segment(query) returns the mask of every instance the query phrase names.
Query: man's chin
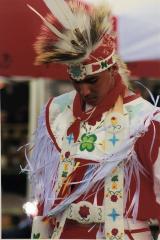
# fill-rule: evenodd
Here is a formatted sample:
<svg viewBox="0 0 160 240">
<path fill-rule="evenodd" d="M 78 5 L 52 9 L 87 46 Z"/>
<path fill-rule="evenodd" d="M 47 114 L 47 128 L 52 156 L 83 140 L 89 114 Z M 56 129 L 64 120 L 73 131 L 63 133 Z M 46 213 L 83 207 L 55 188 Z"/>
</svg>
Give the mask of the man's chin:
<svg viewBox="0 0 160 240">
<path fill-rule="evenodd" d="M 93 106 L 97 106 L 98 104 L 98 102 L 96 98 L 92 98 L 94 99 L 87 99 L 85 102 L 89 105 Z"/>
</svg>

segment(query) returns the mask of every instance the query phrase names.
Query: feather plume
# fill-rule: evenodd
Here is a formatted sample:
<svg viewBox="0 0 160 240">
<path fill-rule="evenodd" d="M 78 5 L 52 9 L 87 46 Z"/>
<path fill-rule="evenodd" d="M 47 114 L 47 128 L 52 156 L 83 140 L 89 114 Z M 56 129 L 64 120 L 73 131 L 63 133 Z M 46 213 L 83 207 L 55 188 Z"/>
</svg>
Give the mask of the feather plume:
<svg viewBox="0 0 160 240">
<path fill-rule="evenodd" d="M 71 0 L 67 2 L 64 0 L 43 0 L 46 5 L 49 9 L 53 16 L 48 19 L 44 18 L 43 16 L 30 6 L 29 6 L 31 10 L 35 12 L 42 20 L 46 27 L 41 29 L 41 33 L 36 42 L 35 47 L 38 57 L 37 55 L 36 63 L 39 64 L 52 62 L 71 63 L 77 63 L 81 62 L 89 57 L 92 51 L 96 49 L 101 43 L 102 38 L 107 34 L 111 33 L 111 12 L 109 6 L 104 5 L 97 7 L 87 5 L 79 0 Z M 56 27 L 55 20 L 62 24 L 63 29 L 61 31 Z"/>
<path fill-rule="evenodd" d="M 73 32 L 76 27 L 76 20 L 75 22 L 76 17 L 71 10 L 71 9 L 68 5 L 64 0 L 54 0 L 54 4 L 53 5 L 53 0 L 44 0 L 44 1 L 46 5 L 50 10 L 52 13 L 64 27 L 66 30 L 70 30 L 70 34 L 72 39 L 76 40 L 75 35 Z"/>
<path fill-rule="evenodd" d="M 98 7 L 94 10 L 92 17 L 91 15 L 91 28 L 90 33 L 91 31 L 91 37 L 92 45 L 95 45 L 99 43 L 99 42 L 105 34 L 106 33 L 108 33 L 109 34 L 111 30 L 111 14 L 110 9 L 105 6 L 106 5 L 102 6 L 102 5 Z"/>
<path fill-rule="evenodd" d="M 75 27 L 75 21 L 74 23 L 75 17 L 72 12 L 67 3 L 63 0 L 43 0 L 48 8 L 52 13 L 61 23 L 66 29 L 72 29 L 72 31 Z"/>
<path fill-rule="evenodd" d="M 31 6 L 28 4 L 27 5 L 28 7 L 39 16 L 46 26 L 57 36 L 62 39 L 66 39 L 65 35 L 58 31 L 57 28 L 56 28 L 51 24 L 39 13 Z"/>
</svg>

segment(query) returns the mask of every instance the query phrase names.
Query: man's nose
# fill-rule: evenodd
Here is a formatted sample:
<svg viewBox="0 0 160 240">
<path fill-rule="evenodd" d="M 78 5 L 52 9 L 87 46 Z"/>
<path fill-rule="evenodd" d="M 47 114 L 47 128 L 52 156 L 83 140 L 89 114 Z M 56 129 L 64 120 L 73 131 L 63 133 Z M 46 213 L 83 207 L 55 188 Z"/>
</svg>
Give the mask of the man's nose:
<svg viewBox="0 0 160 240">
<path fill-rule="evenodd" d="M 89 96 L 91 92 L 90 87 L 88 84 L 81 84 L 80 89 L 80 95 L 84 97 L 88 96 L 88 94 Z"/>
</svg>

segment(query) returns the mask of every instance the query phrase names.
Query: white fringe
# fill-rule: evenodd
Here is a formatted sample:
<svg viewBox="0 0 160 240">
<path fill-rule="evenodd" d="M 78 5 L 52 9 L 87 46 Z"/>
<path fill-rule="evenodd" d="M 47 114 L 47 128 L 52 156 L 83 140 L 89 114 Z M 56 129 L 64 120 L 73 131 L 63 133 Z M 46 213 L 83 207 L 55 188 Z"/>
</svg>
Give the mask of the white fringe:
<svg viewBox="0 0 160 240">
<path fill-rule="evenodd" d="M 102 160 L 98 163 L 93 163 L 91 168 L 89 168 L 85 175 L 85 178 L 79 183 L 79 186 L 76 191 L 67 197 L 49 213 L 49 216 L 55 216 L 65 210 L 68 206 L 82 195 L 88 192 L 94 187 L 96 183 L 104 179 L 109 176 L 113 169 L 119 164 L 123 162 L 124 164 L 128 163 L 129 167 L 125 166 L 125 179 L 128 184 L 125 189 L 127 195 L 129 191 L 129 182 L 131 181 L 130 177 L 133 173 L 136 177 L 137 187 L 131 205 L 127 214 L 131 211 L 133 212 L 133 217 L 135 220 L 138 212 L 139 199 L 140 191 L 140 173 L 147 175 L 147 173 L 143 166 L 140 163 L 137 158 L 137 156 L 134 150 L 134 146 L 137 139 L 143 135 L 147 131 L 149 126 L 156 118 L 155 113 L 159 110 L 154 108 L 149 115 L 143 118 L 143 122 L 139 122 L 139 126 L 135 125 L 132 129 L 131 134 L 132 137 L 128 139 L 125 144 L 122 145 L 116 153 L 112 154 L 106 154 Z M 126 199 L 125 202 L 126 205 Z M 92 174 L 91 172 L 92 169 Z"/>
<path fill-rule="evenodd" d="M 27 166 L 23 169 L 22 168 L 22 172 L 28 172 L 29 178 L 29 180 L 31 184 L 31 188 L 32 192 L 31 199 L 33 201 L 37 201 L 40 203 L 44 203 L 44 209 L 43 214 L 44 216 L 48 214 L 57 196 L 56 195 L 55 187 L 58 177 L 58 171 L 60 154 L 53 143 L 48 134 L 45 121 L 45 108 L 44 108 L 39 118 L 38 125 L 38 127 L 34 135 L 34 139 L 30 145 L 32 144 L 33 146 L 32 153 L 30 157 L 28 158 L 26 153 Z M 28 146 L 26 144 L 26 152 Z"/>
</svg>

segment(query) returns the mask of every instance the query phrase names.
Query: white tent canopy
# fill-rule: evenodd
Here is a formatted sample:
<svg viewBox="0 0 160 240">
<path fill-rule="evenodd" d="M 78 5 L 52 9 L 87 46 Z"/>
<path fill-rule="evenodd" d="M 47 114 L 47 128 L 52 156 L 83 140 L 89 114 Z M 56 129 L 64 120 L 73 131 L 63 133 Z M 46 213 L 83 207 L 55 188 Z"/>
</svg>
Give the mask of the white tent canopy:
<svg viewBox="0 0 160 240">
<path fill-rule="evenodd" d="M 108 0 L 112 8 L 113 14 L 117 17 L 118 21 L 118 32 L 119 52 L 124 61 L 130 62 L 134 61 L 153 60 L 160 60 L 160 0 Z M 86 0 L 87 2 L 91 2 L 97 4 L 98 4 L 102 1 L 96 0 Z"/>
</svg>

